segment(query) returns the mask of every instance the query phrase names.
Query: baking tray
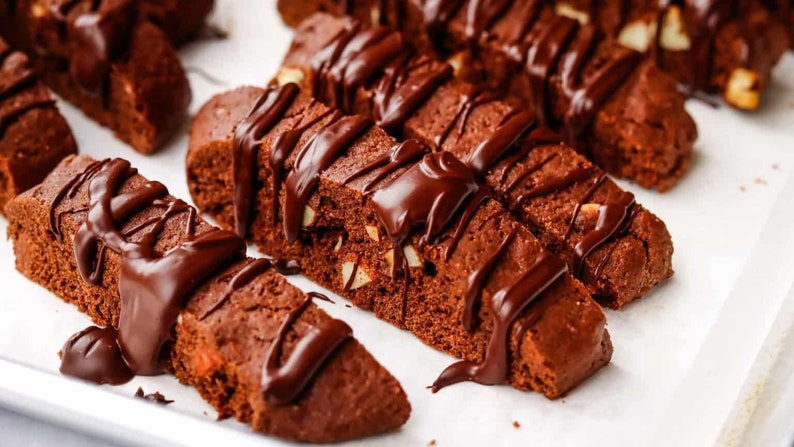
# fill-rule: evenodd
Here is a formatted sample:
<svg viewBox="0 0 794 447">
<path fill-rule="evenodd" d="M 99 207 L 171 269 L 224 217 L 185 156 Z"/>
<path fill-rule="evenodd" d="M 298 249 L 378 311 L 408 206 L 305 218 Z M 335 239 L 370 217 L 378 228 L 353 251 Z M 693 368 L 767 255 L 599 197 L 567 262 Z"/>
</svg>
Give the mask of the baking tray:
<svg viewBox="0 0 794 447">
<path fill-rule="evenodd" d="M 758 418 L 771 383 L 784 383 L 775 365 L 792 319 L 786 318 L 794 276 L 794 237 L 790 228 L 794 215 L 794 58 L 790 52 L 779 66 L 760 112 L 747 114 L 692 101 L 687 105 L 699 124 L 700 136 L 691 171 L 673 191 L 662 195 L 622 183 L 636 193 L 638 201 L 666 221 L 675 243 L 675 278 L 623 311 L 607 311 L 615 352 L 612 363 L 563 399 L 551 402 L 536 394 L 519 392 L 510 388 L 459 384 L 432 395 L 426 388 L 453 359 L 422 344 L 418 340 L 335 297 L 336 304 L 318 303 L 328 312 L 349 322 L 360 340 L 402 382 L 414 409 L 403 430 L 352 445 L 426 445 L 434 439 L 439 446 L 488 445 L 707 445 L 740 442 L 748 432 L 758 432 Z M 138 378 L 122 387 L 92 386 L 59 376 L 57 353 L 68 336 L 90 324 L 88 318 L 14 271 L 11 243 L 3 239 L 0 243 L 0 403 L 18 410 L 132 445 L 283 445 L 273 438 L 250 434 L 247 427 L 233 421 L 216 422 L 216 413 L 191 389 L 180 385 L 171 377 Z M 292 37 L 278 17 L 273 0 L 220 0 L 212 22 L 231 33 L 227 40 L 204 40 L 181 50 L 194 90 L 193 113 L 213 94 L 244 84 L 263 85 L 276 71 Z M 175 196 L 189 198 L 183 169 L 188 129 L 163 152 L 147 158 L 132 151 L 63 102 L 61 108 L 76 133 L 82 152 L 97 158 L 120 156 L 127 158 L 147 177 L 164 182 Z M 147 392 L 159 391 L 177 402 L 164 408 L 131 398 L 139 385 Z M 298 277 L 293 281 L 306 290 L 322 290 Z M 0 232 L 6 231 L 6 222 L 0 219 Z"/>
</svg>

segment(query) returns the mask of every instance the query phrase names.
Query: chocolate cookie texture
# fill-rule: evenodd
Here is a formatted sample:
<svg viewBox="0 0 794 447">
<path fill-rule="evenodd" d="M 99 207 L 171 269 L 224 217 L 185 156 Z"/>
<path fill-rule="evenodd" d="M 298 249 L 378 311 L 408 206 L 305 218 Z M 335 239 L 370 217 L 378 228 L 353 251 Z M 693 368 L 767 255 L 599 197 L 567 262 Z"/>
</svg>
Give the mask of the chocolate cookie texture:
<svg viewBox="0 0 794 447">
<path fill-rule="evenodd" d="M 585 283 L 592 294 L 604 304 L 619 308 L 636 299 L 671 276 L 672 241 L 663 222 L 635 202 L 632 194 L 622 190 L 599 169 L 568 146 L 558 143 L 559 137 L 540 125 L 540 120 L 460 80 L 452 79 L 450 66 L 425 56 L 414 54 L 398 33 L 382 27 L 363 29 L 355 21 L 319 14 L 300 27 L 277 80 L 286 76 L 298 80 L 321 101 L 353 113 L 368 115 L 395 137 L 414 138 L 435 149 L 449 151 L 463 161 L 492 188 L 494 196 L 551 250 L 561 255 L 571 265 L 571 272 Z M 357 73 L 357 67 L 366 67 L 366 77 Z M 582 118 L 587 114 L 580 111 L 573 114 Z"/>
<path fill-rule="evenodd" d="M 56 92 L 99 123 L 113 130 L 117 137 L 142 153 L 150 153 L 160 148 L 182 123 L 191 97 L 189 85 L 179 59 L 167 34 L 151 21 L 141 19 L 148 13 L 142 10 L 140 0 L 119 0 L 96 2 L 85 0 L 52 0 L 44 1 L 22 0 L 13 3 L 15 8 L 0 9 L 0 32 L 14 47 L 27 52 L 35 72 Z"/>
<path fill-rule="evenodd" d="M 316 442 L 333 442 L 362 437 L 395 429 L 406 421 L 411 409 L 400 386 L 352 336 L 351 328 L 311 305 L 311 298 L 292 286 L 276 271 L 281 263 L 245 258 L 245 242 L 234 234 L 213 227 L 197 217 L 195 209 L 170 196 L 162 184 L 145 180 L 122 159 L 95 161 L 85 157 L 68 157 L 42 184 L 12 200 L 8 205 L 9 235 L 13 241 L 19 271 L 88 313 L 103 329 L 92 327 L 74 335 L 62 350 L 62 372 L 99 383 L 123 383 L 136 374 L 152 375 L 172 371 L 181 382 L 195 386 L 223 417 L 235 416 L 258 431 L 293 440 Z"/>
<path fill-rule="evenodd" d="M 498 204 L 471 169 L 448 152 L 431 152 L 427 146 L 412 139 L 399 144 L 362 116 L 346 116 L 303 93 L 292 83 L 274 89 L 242 88 L 213 97 L 197 114 L 192 128 L 188 159 L 189 188 L 198 206 L 229 228 L 247 228 L 247 235 L 267 254 L 300 260 L 305 275 L 398 327 L 410 330 L 423 341 L 466 361 L 465 366 L 454 368 L 436 383 L 437 388 L 468 379 L 484 384 L 509 383 L 518 389 L 535 390 L 551 398 L 559 397 L 609 362 L 612 350 L 602 311 L 560 258 L 547 251 L 533 235 Z M 255 169 L 237 161 L 238 157 L 255 160 Z M 248 219 L 242 227 L 236 218 Z"/>
<path fill-rule="evenodd" d="M 14 51 L 0 38 L 0 215 L 9 199 L 42 181 L 47 174 L 64 158 L 77 152 L 76 144 L 68 125 L 58 111 L 50 92 L 37 79 L 29 63 L 27 56 L 22 53 Z"/>
<path fill-rule="evenodd" d="M 481 39 L 461 36 L 465 43 L 450 43 L 455 50 L 436 49 L 435 44 L 446 41 L 470 29 L 452 18 L 459 16 L 453 6 L 449 15 L 437 10 L 426 27 L 423 10 L 411 14 L 414 2 L 406 2 L 403 24 L 403 38 L 424 54 L 435 54 L 435 59 L 448 58 L 456 75 L 484 90 L 491 90 L 531 112 L 542 123 L 558 131 L 563 139 L 615 176 L 631 179 L 643 186 L 663 191 L 672 187 L 687 170 L 697 132 L 694 122 L 684 108 L 684 96 L 677 91 L 675 79 L 662 72 L 650 61 L 643 61 L 640 53 L 625 48 L 611 39 L 602 37 L 594 27 L 581 25 L 573 19 L 558 16 L 549 8 L 521 8 L 524 2 L 504 3 L 509 10 L 503 14 L 495 12 L 493 24 Z M 299 26 L 300 33 L 315 32 L 328 42 L 339 28 L 324 30 L 330 18 L 320 15 L 308 19 Z M 368 20 L 358 22 L 358 27 L 372 27 Z M 476 29 L 490 22 L 484 21 Z M 481 2 L 472 2 L 473 7 Z"/>
</svg>

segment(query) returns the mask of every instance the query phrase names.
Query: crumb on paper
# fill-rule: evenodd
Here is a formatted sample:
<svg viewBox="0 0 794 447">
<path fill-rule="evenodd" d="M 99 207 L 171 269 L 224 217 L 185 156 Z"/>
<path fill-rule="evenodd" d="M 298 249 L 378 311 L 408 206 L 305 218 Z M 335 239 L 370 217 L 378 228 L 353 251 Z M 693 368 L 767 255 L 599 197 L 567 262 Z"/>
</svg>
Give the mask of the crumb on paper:
<svg viewBox="0 0 794 447">
<path fill-rule="evenodd" d="M 345 304 L 345 307 L 350 308 L 352 308 L 352 305 L 348 304 Z"/>
<path fill-rule="evenodd" d="M 768 185 L 768 183 L 764 178 L 758 177 L 754 180 L 755 184 L 762 185 Z"/>
<path fill-rule="evenodd" d="M 513 427 L 517 429 L 521 427 L 521 424 L 517 421 L 513 421 L 512 426 L 513 424 Z"/>
<path fill-rule="evenodd" d="M 777 163 L 773 163 L 771 166 L 772 169 L 774 170 L 778 170 L 780 169 L 780 165 Z"/>
<path fill-rule="evenodd" d="M 746 192 L 747 189 L 746 186 L 742 185 L 741 184 L 739 188 L 741 192 Z"/>
<path fill-rule="evenodd" d="M 428 446 L 435 446 L 437 443 L 435 439 L 432 439 L 428 444 Z"/>
</svg>

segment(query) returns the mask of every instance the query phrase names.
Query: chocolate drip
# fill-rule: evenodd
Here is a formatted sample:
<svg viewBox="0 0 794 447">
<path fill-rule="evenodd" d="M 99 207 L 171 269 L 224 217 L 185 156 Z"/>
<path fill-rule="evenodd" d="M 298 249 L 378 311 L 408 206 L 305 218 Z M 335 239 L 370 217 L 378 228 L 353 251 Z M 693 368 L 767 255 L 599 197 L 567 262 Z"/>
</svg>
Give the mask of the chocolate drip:
<svg viewBox="0 0 794 447">
<path fill-rule="evenodd" d="M 373 105 L 373 113 L 376 119 L 376 124 L 391 134 L 401 133 L 404 124 L 411 115 L 428 100 L 437 89 L 453 76 L 453 71 L 451 66 L 444 64 L 436 66 L 430 70 L 414 76 L 409 76 L 409 72 L 430 62 L 429 58 L 415 66 L 407 65 L 405 60 L 400 60 L 388 67 L 373 93 L 372 99 Z"/>
<path fill-rule="evenodd" d="M 100 384 L 120 385 L 129 382 L 134 376 L 125 362 L 116 340 L 116 331 L 112 328 L 100 328 L 92 326 L 71 336 L 64 345 L 60 353 L 61 359 L 60 372 L 65 375 Z"/>
<path fill-rule="evenodd" d="M 92 163 L 83 171 L 75 175 L 66 183 L 61 188 L 56 194 L 49 208 L 49 221 L 50 231 L 58 243 L 63 241 L 63 235 L 60 228 L 61 216 L 70 212 L 66 211 L 56 214 L 56 207 L 65 199 L 72 199 L 83 185 L 101 170 L 110 160 L 106 160 L 96 161 Z M 87 207 L 78 212 L 88 211 Z M 69 210 L 77 212 L 79 210 Z"/>
<path fill-rule="evenodd" d="M 135 172 L 125 160 L 117 159 L 91 165 L 84 171 L 85 175 L 74 177 L 58 195 L 59 200 L 74 193 L 78 187 L 89 179 L 89 207 L 86 219 L 75 235 L 75 253 L 80 274 L 90 285 L 100 284 L 104 251 L 109 248 L 121 256 L 119 291 L 121 306 L 117 341 L 129 369 L 136 374 L 157 374 L 163 371 L 163 346 L 170 340 L 173 324 L 190 294 L 215 274 L 244 256 L 245 244 L 241 239 L 228 232 L 217 230 L 193 237 L 193 223 L 186 224 L 187 239 L 167 252 L 160 253 L 155 250 L 158 238 L 170 217 L 193 209 L 183 202 L 165 198 L 168 192 L 163 185 L 150 181 L 132 191 L 119 194 L 120 189 Z M 137 242 L 128 241 L 126 235 L 118 227 L 141 211 L 152 206 L 167 206 L 165 212 L 158 218 L 137 226 L 131 232 L 152 226 Z M 191 221 L 196 216 L 192 211 L 188 216 Z"/>
<path fill-rule="evenodd" d="M 550 155 L 549 155 L 539 162 L 531 166 L 522 173 L 515 179 L 507 185 L 505 191 L 509 193 L 512 191 L 525 181 L 528 177 L 542 169 L 546 165 L 558 155 L 555 153 Z"/>
<path fill-rule="evenodd" d="M 257 155 L 261 144 L 261 140 L 283 117 L 299 93 L 299 89 L 297 85 L 290 83 L 276 89 L 269 89 L 263 93 L 245 119 L 236 127 L 232 141 L 234 161 L 234 185 L 235 189 L 234 200 L 235 224 L 237 234 L 241 237 L 246 237 L 249 229 L 252 217 L 256 178 Z M 283 161 L 288 155 L 278 151 L 274 151 L 271 155 L 271 165 L 274 177 L 274 188 L 277 195 Z"/>
<path fill-rule="evenodd" d="M 284 341 L 289 330 L 311 303 L 312 297 L 308 295 L 305 300 L 295 309 L 290 312 L 281 325 L 275 338 L 268 351 L 262 373 L 261 383 L 266 400 L 270 405 L 279 406 L 285 405 L 296 400 L 319 371 L 321 366 L 327 362 L 330 358 L 344 343 L 348 339 L 352 337 L 352 329 L 345 323 L 339 320 L 329 318 L 324 320 L 316 326 L 310 327 L 305 335 L 298 341 L 289 357 L 282 364 L 281 359 Z"/>
<path fill-rule="evenodd" d="M 273 177 L 272 183 L 273 191 L 273 195 L 271 207 L 271 212 L 273 223 L 277 223 L 279 218 L 278 214 L 279 196 L 282 184 L 282 177 L 285 162 L 294 150 L 305 131 L 316 124 L 334 113 L 330 110 L 327 110 L 308 122 L 276 136 L 273 140 L 271 146 L 269 163 Z M 315 104 L 313 98 L 311 104 Z M 338 115 L 335 115 L 334 121 Z"/>
<path fill-rule="evenodd" d="M 139 398 L 145 400 L 149 402 L 156 403 L 162 405 L 168 405 L 174 402 L 174 400 L 169 400 L 163 395 L 159 392 L 145 394 L 142 388 L 140 386 L 133 397 Z"/>
<path fill-rule="evenodd" d="M 318 52 L 313 63 L 314 78 L 313 89 L 314 96 L 337 108 L 350 111 L 352 106 L 352 99 L 357 89 L 372 81 L 374 76 L 406 49 L 400 32 L 395 32 L 385 27 L 379 27 L 363 30 L 358 22 L 352 22 L 325 48 Z"/>
<path fill-rule="evenodd" d="M 361 260 L 361 254 L 359 254 L 356 259 L 353 265 L 350 276 L 343 286 L 343 292 L 347 292 L 350 291 L 357 275 Z"/>
<path fill-rule="evenodd" d="M 352 181 L 369 173 L 374 171 L 377 173 L 362 187 L 362 194 L 367 195 L 371 193 L 374 186 L 388 175 L 405 166 L 420 159 L 425 154 L 429 151 L 429 148 L 415 139 L 409 139 L 392 147 L 388 154 L 383 154 L 376 159 L 345 178 L 342 183 L 345 185 Z"/>
<path fill-rule="evenodd" d="M 233 276 L 229 280 L 224 295 L 215 303 L 211 306 L 202 314 L 197 319 L 204 320 L 223 306 L 230 298 L 233 293 L 245 287 L 252 281 L 270 269 L 274 267 L 275 261 L 268 259 L 252 259 L 241 269 Z"/>
<path fill-rule="evenodd" d="M 98 96 L 104 94 L 107 87 L 108 76 L 111 68 L 112 61 L 122 53 L 128 43 L 134 18 L 134 2 L 127 1 L 116 5 L 111 9 L 88 12 L 78 16 L 68 23 L 68 36 L 71 46 L 70 73 L 76 82 L 87 92 Z"/>
<path fill-rule="evenodd" d="M 288 175 L 285 182 L 284 230 L 287 241 L 291 243 L 297 239 L 305 207 L 309 197 L 319 182 L 319 176 L 324 171 L 360 136 L 372 126 L 372 122 L 368 119 L 361 116 L 348 116 L 340 119 L 319 132 L 298 151 L 292 171 Z"/>
<path fill-rule="evenodd" d="M 375 192 L 372 197 L 372 203 L 378 219 L 396 246 L 401 246 L 414 229 L 423 228 L 424 232 L 419 241 L 420 245 L 432 243 L 472 200 L 482 188 L 473 173 L 450 153 L 442 152 L 425 155 L 422 160 L 399 176 L 391 183 Z"/>
<path fill-rule="evenodd" d="M 475 306 L 481 295 L 485 284 L 498 260 L 502 257 L 517 232 L 514 228 L 503 240 L 495 252 L 488 257 L 481 267 L 476 270 L 468 277 L 461 320 L 464 329 L 469 333 L 473 333 L 474 329 L 474 315 L 476 311 Z"/>
<path fill-rule="evenodd" d="M 6 111 L 0 118 L 0 137 L 3 135 L 9 126 L 26 113 L 39 108 L 47 108 L 55 106 L 55 101 L 51 99 L 38 99 L 30 102 L 20 104 Z"/>
<path fill-rule="evenodd" d="M 435 392 L 447 386 L 464 381 L 472 381 L 486 385 L 507 383 L 509 371 L 509 343 L 510 327 L 526 308 L 555 283 L 567 270 L 566 264 L 558 257 L 548 252 L 544 251 L 539 254 L 532 267 L 515 283 L 498 291 L 492 298 L 493 331 L 490 337 L 483 362 L 479 364 L 467 361 L 460 361 L 450 366 L 442 372 L 431 388 Z"/>
<path fill-rule="evenodd" d="M 575 247 L 574 252 L 573 266 L 576 276 L 580 276 L 585 261 L 592 252 L 613 237 L 619 230 L 629 219 L 631 209 L 635 203 L 635 199 L 633 194 L 626 192 L 620 198 L 615 201 L 604 204 L 599 207 L 599 216 L 595 228 L 586 234 Z"/>
<path fill-rule="evenodd" d="M 463 135 L 467 123 L 471 113 L 477 107 L 493 101 L 496 99 L 491 92 L 481 92 L 472 87 L 471 91 L 462 97 L 453 120 L 449 122 L 441 132 L 432 139 L 437 148 L 443 150 L 443 146 L 446 142 L 453 129 L 458 125 L 458 138 Z"/>
<path fill-rule="evenodd" d="M 484 176 L 491 170 L 503 155 L 518 144 L 521 138 L 527 134 L 535 125 L 534 117 L 529 112 L 518 112 L 509 117 L 494 133 L 471 152 L 466 161 L 467 164 L 479 175 Z"/>
<path fill-rule="evenodd" d="M 602 173 L 593 183 L 580 200 L 576 204 L 567 230 L 565 235 L 564 240 L 568 240 L 572 232 L 577 219 L 582 207 L 595 193 L 600 186 L 607 178 L 606 173 Z"/>
<path fill-rule="evenodd" d="M 312 299 L 317 299 L 334 304 L 336 304 L 329 297 L 324 294 L 319 292 L 311 291 L 312 292 L 307 292 L 306 295 Z"/>
</svg>

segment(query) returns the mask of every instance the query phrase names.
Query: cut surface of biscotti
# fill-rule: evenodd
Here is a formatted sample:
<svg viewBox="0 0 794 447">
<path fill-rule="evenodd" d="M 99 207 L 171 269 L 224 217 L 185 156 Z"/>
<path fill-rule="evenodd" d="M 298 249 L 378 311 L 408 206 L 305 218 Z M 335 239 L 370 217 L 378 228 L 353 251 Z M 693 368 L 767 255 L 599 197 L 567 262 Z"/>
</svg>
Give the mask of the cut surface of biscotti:
<svg viewBox="0 0 794 447">
<path fill-rule="evenodd" d="M 612 350 L 602 311 L 582 285 L 568 273 L 566 264 L 548 250 L 493 199 L 468 167 L 446 152 L 431 153 L 418 141 L 397 142 L 362 116 L 346 116 L 300 92 L 294 83 L 276 89 L 242 88 L 217 96 L 205 104 L 194 120 L 188 155 L 189 190 L 200 209 L 216 218 L 222 225 L 249 236 L 266 254 L 299 260 L 306 276 L 397 326 L 409 330 L 427 344 L 463 359 L 441 375 L 435 389 L 465 379 L 487 384 L 508 383 L 519 389 L 533 389 L 551 398 L 559 397 L 608 363 Z"/>
<path fill-rule="evenodd" d="M 82 155 L 64 160 L 42 184 L 13 199 L 6 207 L 18 270 L 87 314 L 106 329 L 90 328 L 75 335 L 64 347 L 62 371 L 101 383 L 124 382 L 123 367 L 131 374 L 154 375 L 170 370 L 184 384 L 192 385 L 224 417 L 233 417 L 252 426 L 253 430 L 291 440 L 313 442 L 337 442 L 395 430 L 407 420 L 411 408 L 399 383 L 352 337 L 350 327 L 311 304 L 311 298 L 287 282 L 271 260 L 246 258 L 244 241 L 203 221 L 189 205 L 170 196 L 163 185 L 145 180 L 122 159 L 96 161 Z M 109 346 L 105 349 L 86 349 L 86 345 Z"/>
</svg>

